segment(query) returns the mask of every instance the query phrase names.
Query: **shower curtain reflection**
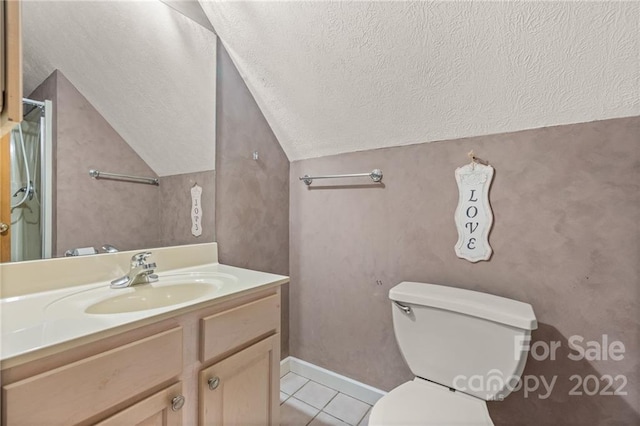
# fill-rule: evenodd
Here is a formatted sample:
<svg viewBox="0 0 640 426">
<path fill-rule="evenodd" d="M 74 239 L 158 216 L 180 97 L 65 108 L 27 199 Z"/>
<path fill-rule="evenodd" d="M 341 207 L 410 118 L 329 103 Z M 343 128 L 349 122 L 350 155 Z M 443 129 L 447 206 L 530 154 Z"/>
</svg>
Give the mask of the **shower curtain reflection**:
<svg viewBox="0 0 640 426">
<path fill-rule="evenodd" d="M 26 100 L 24 105 L 27 110 L 21 124 L 12 130 L 10 148 L 11 172 L 11 261 L 31 260 L 43 258 L 48 250 L 45 245 L 49 239 L 45 237 L 46 223 L 42 218 L 50 213 L 46 211 L 46 188 L 43 177 L 43 164 L 46 145 L 45 112 L 45 105 Z"/>
</svg>

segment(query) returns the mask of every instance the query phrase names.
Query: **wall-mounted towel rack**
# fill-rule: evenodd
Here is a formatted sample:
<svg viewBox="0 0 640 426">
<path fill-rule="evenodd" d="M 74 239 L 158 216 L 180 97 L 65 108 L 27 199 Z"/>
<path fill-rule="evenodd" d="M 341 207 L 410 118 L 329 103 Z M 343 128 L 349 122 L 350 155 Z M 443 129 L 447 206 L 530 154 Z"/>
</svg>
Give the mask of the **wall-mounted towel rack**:
<svg viewBox="0 0 640 426">
<path fill-rule="evenodd" d="M 381 182 L 383 175 L 381 169 L 375 169 L 369 173 L 348 174 L 336 175 L 310 176 L 306 175 L 298 179 L 302 181 L 307 185 L 311 185 L 314 179 L 327 179 L 342 178 L 365 177 L 369 177 L 375 182 Z"/>
<path fill-rule="evenodd" d="M 89 176 L 96 179 L 104 178 L 107 179 L 119 180 L 132 182 L 141 183 L 152 185 L 159 186 L 159 180 L 156 178 L 143 177 L 128 175 L 103 172 L 93 169 L 89 169 Z"/>
</svg>

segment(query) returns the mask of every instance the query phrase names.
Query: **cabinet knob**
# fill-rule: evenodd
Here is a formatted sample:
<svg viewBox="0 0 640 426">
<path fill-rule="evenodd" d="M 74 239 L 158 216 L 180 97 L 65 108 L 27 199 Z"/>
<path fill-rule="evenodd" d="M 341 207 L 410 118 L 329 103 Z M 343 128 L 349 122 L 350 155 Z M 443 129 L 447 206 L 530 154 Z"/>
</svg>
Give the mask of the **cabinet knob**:
<svg viewBox="0 0 640 426">
<path fill-rule="evenodd" d="M 184 406 L 185 402 L 185 397 L 182 395 L 178 395 L 171 400 L 171 407 L 172 411 L 177 411 L 181 409 Z"/>
<path fill-rule="evenodd" d="M 0 223 L 0 233 L 4 233 L 9 230 L 10 226 L 8 224 L 1 222 Z"/>
<path fill-rule="evenodd" d="M 220 382 L 220 378 L 218 377 L 213 377 L 208 380 L 208 385 L 210 390 L 214 390 L 218 387 Z"/>
</svg>

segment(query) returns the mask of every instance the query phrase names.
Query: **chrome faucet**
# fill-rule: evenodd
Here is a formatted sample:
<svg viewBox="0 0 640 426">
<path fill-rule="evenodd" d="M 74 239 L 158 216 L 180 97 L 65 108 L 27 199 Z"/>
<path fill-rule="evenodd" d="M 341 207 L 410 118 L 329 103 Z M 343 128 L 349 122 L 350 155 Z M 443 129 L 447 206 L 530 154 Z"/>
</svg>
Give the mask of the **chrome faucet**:
<svg viewBox="0 0 640 426">
<path fill-rule="evenodd" d="M 135 255 L 131 258 L 130 270 L 128 274 L 111 282 L 110 288 L 124 288 L 139 284 L 143 284 L 155 282 L 158 280 L 158 276 L 154 274 L 154 270 L 157 266 L 155 262 L 151 263 L 147 263 L 145 260 L 153 254 L 150 252 L 142 252 Z"/>
<path fill-rule="evenodd" d="M 105 244 L 100 248 L 106 253 L 116 253 L 120 251 L 114 246 L 110 244 Z"/>
</svg>

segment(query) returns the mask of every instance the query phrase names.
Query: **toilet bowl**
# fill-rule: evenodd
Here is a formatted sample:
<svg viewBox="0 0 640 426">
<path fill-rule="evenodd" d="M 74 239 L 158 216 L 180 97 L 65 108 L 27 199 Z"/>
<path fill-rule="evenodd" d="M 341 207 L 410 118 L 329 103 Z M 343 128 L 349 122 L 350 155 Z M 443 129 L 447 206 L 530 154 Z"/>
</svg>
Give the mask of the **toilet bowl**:
<svg viewBox="0 0 640 426">
<path fill-rule="evenodd" d="M 531 305 L 521 302 L 480 292 L 438 285 L 410 282 L 403 282 L 391 289 L 389 295 L 392 303 L 394 331 L 401 352 L 407 364 L 416 377 L 392 390 L 374 405 L 369 420 L 370 426 L 411 425 L 493 425 L 486 404 L 487 400 L 501 400 L 512 391 L 519 381 L 527 359 L 531 331 L 537 328 L 537 321 Z"/>
</svg>

